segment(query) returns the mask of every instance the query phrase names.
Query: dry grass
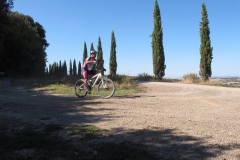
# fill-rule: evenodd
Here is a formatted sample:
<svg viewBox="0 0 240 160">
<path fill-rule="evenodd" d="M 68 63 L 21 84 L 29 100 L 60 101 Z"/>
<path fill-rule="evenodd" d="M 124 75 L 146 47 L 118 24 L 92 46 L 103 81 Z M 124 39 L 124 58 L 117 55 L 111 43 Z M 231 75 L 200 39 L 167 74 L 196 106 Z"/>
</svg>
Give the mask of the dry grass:
<svg viewBox="0 0 240 160">
<path fill-rule="evenodd" d="M 192 84 L 193 83 L 199 83 L 200 81 L 200 79 L 198 75 L 194 73 L 190 73 L 183 75 L 182 83 Z"/>
<path fill-rule="evenodd" d="M 218 86 L 223 86 L 223 82 L 220 80 L 216 80 L 202 81 L 202 80 L 197 84 L 205 85 Z"/>
<path fill-rule="evenodd" d="M 223 86 L 223 82 L 220 80 L 217 81 L 215 80 L 204 81 L 200 79 L 194 80 L 196 79 L 181 79 L 183 80 L 179 83 L 192 84 L 206 85 L 215 86 Z"/>
</svg>

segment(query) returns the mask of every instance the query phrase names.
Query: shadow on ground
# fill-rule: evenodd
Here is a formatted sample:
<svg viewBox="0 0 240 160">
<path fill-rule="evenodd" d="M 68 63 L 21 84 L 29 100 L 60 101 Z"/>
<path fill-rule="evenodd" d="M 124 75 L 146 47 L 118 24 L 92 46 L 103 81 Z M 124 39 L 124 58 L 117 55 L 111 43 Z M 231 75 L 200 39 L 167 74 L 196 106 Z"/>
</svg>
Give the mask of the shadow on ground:
<svg viewBox="0 0 240 160">
<path fill-rule="evenodd" d="M 147 149 L 151 154 L 155 156 L 156 159 L 207 159 L 214 158 L 220 155 L 225 151 L 236 149 L 240 149 L 240 144 L 226 145 L 206 145 L 206 142 L 210 139 L 203 139 L 190 136 L 186 135 L 183 133 L 177 133 L 177 131 L 173 129 L 166 129 L 156 128 L 140 130 L 126 131 L 122 128 L 118 128 L 111 132 L 116 133 L 111 137 L 105 137 L 102 139 L 95 139 L 94 143 L 101 142 L 107 146 L 108 146 L 108 143 L 120 144 L 124 143 L 129 144 L 141 144 L 143 148 Z M 99 150 L 104 150 L 107 154 L 108 147 L 104 147 L 103 144 Z M 113 153 L 108 153 L 111 154 Z"/>
<path fill-rule="evenodd" d="M 78 125 L 93 124 L 102 121 L 107 121 L 113 118 L 109 115 L 100 116 L 98 115 L 88 115 L 87 112 L 95 112 L 95 110 L 88 105 L 95 105 L 101 102 L 95 101 L 93 96 L 85 99 L 81 99 L 71 96 L 59 96 L 49 95 L 42 91 L 37 92 L 31 91 L 26 92 L 24 89 L 19 88 L 17 89 L 12 88 L 1 92 L 0 93 L 0 159 L 100 159 L 104 160 L 140 159 L 208 159 L 216 157 L 225 151 L 240 148 L 240 144 L 230 145 L 226 146 L 222 145 L 206 145 L 207 139 L 202 139 L 179 133 L 175 130 L 159 128 L 150 128 L 143 130 L 126 130 L 123 128 L 119 128 L 108 131 L 100 132 L 89 132 L 89 130 L 79 131 L 87 134 L 69 134 L 69 127 L 73 125 Z M 104 108 L 99 108 L 96 110 L 104 110 Z M 134 99 L 139 97 L 130 97 Z"/>
</svg>

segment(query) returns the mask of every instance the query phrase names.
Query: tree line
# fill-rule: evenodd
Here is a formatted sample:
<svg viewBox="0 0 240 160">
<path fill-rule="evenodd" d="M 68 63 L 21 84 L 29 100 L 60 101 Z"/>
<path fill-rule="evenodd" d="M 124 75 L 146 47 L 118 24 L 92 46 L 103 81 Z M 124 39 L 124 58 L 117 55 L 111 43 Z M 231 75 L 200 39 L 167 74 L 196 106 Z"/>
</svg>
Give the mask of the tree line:
<svg viewBox="0 0 240 160">
<path fill-rule="evenodd" d="M 50 67 L 46 68 L 46 75 L 50 76 L 54 76 L 59 77 L 70 75 L 71 76 L 81 76 L 81 67 L 83 63 L 84 65 L 84 60 L 88 57 L 87 46 L 85 41 L 84 43 L 83 56 L 82 63 L 79 60 L 78 65 L 78 67 L 76 61 L 74 58 L 73 63 L 71 59 L 70 58 L 69 66 L 69 70 L 68 68 L 65 59 L 63 63 L 63 65 L 61 61 L 59 63 L 55 62 L 53 64 L 49 64 L 49 66 Z M 116 50 L 116 41 L 114 31 L 112 31 L 111 36 L 111 45 L 110 52 L 109 75 L 107 75 L 113 79 L 116 78 L 117 65 Z M 103 51 L 102 48 L 100 35 L 98 39 L 97 52 L 97 59 L 100 66 L 104 67 Z M 90 50 L 95 50 L 94 47 L 93 43 L 91 43 Z"/>
<path fill-rule="evenodd" d="M 46 68 L 46 75 L 49 76 L 59 77 L 63 77 L 68 75 L 79 76 L 81 75 L 81 64 L 79 60 L 78 66 L 77 68 L 76 61 L 74 58 L 73 63 L 72 62 L 71 58 L 70 60 L 69 67 L 69 71 L 67 65 L 67 64 L 65 60 L 64 61 L 62 64 L 61 60 L 59 63 L 55 62 L 53 64 L 49 64 L 49 67 Z"/>
<path fill-rule="evenodd" d="M 0 72 L 4 72 L 8 75 L 13 76 L 26 76 L 24 77 L 33 76 L 42 76 L 45 74 L 45 70 L 47 58 L 46 48 L 50 45 L 49 44 L 46 39 L 44 27 L 39 23 L 34 21 L 32 17 L 15 12 L 11 12 L 10 10 L 13 6 L 13 0 L 0 0 L 0 34 L 1 38 L 0 45 Z"/>
<path fill-rule="evenodd" d="M 68 74 L 71 75 L 78 75 L 81 70 L 81 62 L 78 62 L 78 67 L 76 67 L 76 62 L 70 60 L 69 71 L 67 69 L 67 65 L 65 61 L 61 65 L 61 62 L 57 63 L 55 62 L 47 67 L 46 68 L 47 56 L 46 49 L 49 45 L 46 39 L 44 27 L 39 23 L 34 21 L 32 17 L 15 12 L 10 11 L 13 6 L 13 0 L 0 0 L 0 72 L 4 72 L 11 76 L 15 75 L 26 76 L 37 76 L 50 75 L 63 76 Z M 154 13 L 153 11 L 154 25 L 153 31 L 151 35 L 152 39 L 152 48 L 153 72 L 156 78 L 161 79 L 165 76 L 165 69 L 166 69 L 164 48 L 163 45 L 163 33 L 161 17 L 158 1 L 155 0 Z M 212 73 L 211 69 L 212 53 L 213 48 L 211 46 L 209 23 L 206 5 L 202 2 L 202 19 L 200 23 L 200 37 L 201 41 L 200 48 L 200 53 L 201 57 L 200 62 L 200 69 L 199 74 L 204 80 L 208 80 Z M 116 76 L 117 66 L 118 68 L 116 57 L 116 41 L 114 31 L 112 31 L 111 40 L 111 45 L 109 67 L 109 76 L 113 78 Z M 97 49 L 98 53 L 97 59 L 103 66 L 104 64 L 103 53 L 101 45 L 101 39 L 99 36 Z M 84 42 L 83 61 L 87 58 L 87 51 L 86 42 Z M 92 42 L 90 50 L 95 50 Z"/>
</svg>

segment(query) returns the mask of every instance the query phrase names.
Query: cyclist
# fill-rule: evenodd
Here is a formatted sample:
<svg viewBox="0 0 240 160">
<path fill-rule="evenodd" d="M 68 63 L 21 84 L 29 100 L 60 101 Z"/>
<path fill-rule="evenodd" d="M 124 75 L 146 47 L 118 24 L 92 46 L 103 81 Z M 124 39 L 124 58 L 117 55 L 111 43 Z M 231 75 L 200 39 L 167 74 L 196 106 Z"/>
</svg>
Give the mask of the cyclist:
<svg viewBox="0 0 240 160">
<path fill-rule="evenodd" d="M 88 83 L 87 82 L 88 78 L 88 74 L 93 75 L 97 74 L 97 71 L 93 69 L 95 63 L 96 64 L 99 62 L 96 59 L 96 55 L 98 53 L 94 50 L 93 49 L 90 53 L 90 57 L 89 57 L 84 60 L 84 63 L 82 67 L 82 72 L 84 80 L 84 84 L 85 86 L 86 92 L 91 93 L 88 87 Z"/>
</svg>

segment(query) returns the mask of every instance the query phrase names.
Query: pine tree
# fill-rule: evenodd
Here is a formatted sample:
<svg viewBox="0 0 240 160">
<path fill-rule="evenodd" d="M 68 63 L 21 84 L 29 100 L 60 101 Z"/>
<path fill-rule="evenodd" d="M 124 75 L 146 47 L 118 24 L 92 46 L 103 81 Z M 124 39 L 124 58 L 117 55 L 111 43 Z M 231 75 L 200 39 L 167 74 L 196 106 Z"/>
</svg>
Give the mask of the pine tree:
<svg viewBox="0 0 240 160">
<path fill-rule="evenodd" d="M 208 16 L 206 8 L 206 6 L 203 2 L 202 4 L 202 20 L 200 23 L 200 40 L 201 38 L 200 53 L 201 58 L 200 61 L 200 69 L 199 74 L 204 81 L 205 81 L 209 80 L 209 76 L 210 78 L 212 74 L 211 67 L 211 63 L 213 58 L 212 56 L 212 52 L 213 48 L 211 47 L 210 32 Z"/>
<path fill-rule="evenodd" d="M 98 43 L 98 50 L 97 59 L 99 63 L 100 66 L 103 67 L 104 67 L 103 53 L 101 43 L 101 39 L 99 36 Z"/>
<path fill-rule="evenodd" d="M 88 55 L 87 54 L 87 46 L 85 41 L 84 44 L 84 48 L 83 55 L 83 59 L 82 64 L 84 64 L 84 62 Z"/>
<path fill-rule="evenodd" d="M 81 76 L 81 64 L 79 60 L 78 69 L 78 76 Z"/>
<path fill-rule="evenodd" d="M 111 38 L 111 45 L 110 58 L 110 62 L 109 66 L 110 70 L 110 77 L 114 79 L 116 76 L 117 67 L 116 54 L 116 42 L 115 38 L 114 31 L 112 31 Z"/>
<path fill-rule="evenodd" d="M 70 75 L 74 74 L 72 72 L 72 62 L 70 58 L 69 71 Z"/>
<path fill-rule="evenodd" d="M 77 76 L 77 71 L 76 62 L 74 58 L 73 65 L 73 75 L 76 76 Z"/>
<path fill-rule="evenodd" d="M 156 78 L 161 79 L 165 74 L 166 65 L 165 64 L 165 59 L 163 43 L 163 30 L 161 24 L 162 26 L 160 11 L 159 6 L 157 0 L 155 0 L 154 13 L 153 12 L 154 22 L 154 27 L 152 35 L 152 49 L 153 67 L 153 72 Z"/>
</svg>

